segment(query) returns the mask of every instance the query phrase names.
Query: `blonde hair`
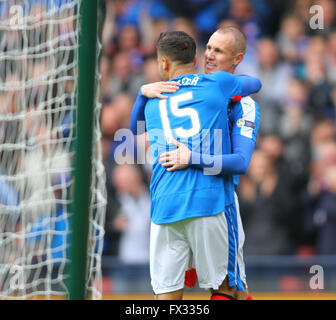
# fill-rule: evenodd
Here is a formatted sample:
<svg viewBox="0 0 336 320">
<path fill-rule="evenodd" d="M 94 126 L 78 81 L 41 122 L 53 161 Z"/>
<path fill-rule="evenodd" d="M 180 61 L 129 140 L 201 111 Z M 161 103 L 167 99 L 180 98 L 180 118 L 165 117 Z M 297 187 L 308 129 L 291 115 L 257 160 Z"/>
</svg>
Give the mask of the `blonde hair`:
<svg viewBox="0 0 336 320">
<path fill-rule="evenodd" d="M 215 31 L 221 34 L 232 34 L 232 35 L 234 39 L 234 46 L 233 50 L 237 55 L 237 53 L 241 53 L 245 54 L 246 50 L 246 37 L 244 33 L 238 28 L 234 26 L 229 26 L 225 27 L 222 27 L 216 30 L 218 31 Z"/>
</svg>

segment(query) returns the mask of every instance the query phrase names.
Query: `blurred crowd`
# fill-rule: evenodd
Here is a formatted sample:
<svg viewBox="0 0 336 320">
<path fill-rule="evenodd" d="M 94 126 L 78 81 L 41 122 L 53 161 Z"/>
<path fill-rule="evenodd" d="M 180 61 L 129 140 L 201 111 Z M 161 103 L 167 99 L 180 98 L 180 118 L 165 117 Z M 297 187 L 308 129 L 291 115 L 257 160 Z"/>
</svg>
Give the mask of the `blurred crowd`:
<svg viewBox="0 0 336 320">
<path fill-rule="evenodd" d="M 20 220 L 18 215 L 23 205 L 26 222 L 34 222 L 56 210 L 61 211 L 65 208 L 56 201 L 65 198 L 64 192 L 69 181 L 71 166 L 70 149 L 72 138 L 71 118 L 73 117 L 75 68 L 76 62 L 74 58 L 76 17 L 74 13 L 74 3 L 66 9 L 58 11 L 52 11 L 48 5 L 51 1 L 28 0 L 23 8 L 23 13 L 27 18 L 27 29 L 23 32 L 19 25 L 13 25 L 8 24 L 11 14 L 10 7 L 14 2 L 7 1 L 0 3 L 0 16 L 1 20 L 0 37 L 0 159 L 0 204 L 10 206 L 7 208 L 2 206 L 1 215 L 6 216 L 7 210 L 17 212 L 11 215 L 14 221 Z M 12 232 L 16 224 L 3 222 L 1 226 L 2 230 Z M 70 0 L 57 0 L 58 5 L 70 3 Z M 47 22 L 53 18 L 53 26 Z"/>
<path fill-rule="evenodd" d="M 101 37 L 102 47 L 99 63 L 101 77 L 100 100 L 102 104 L 101 121 L 103 154 L 108 199 L 105 226 L 104 255 L 117 258 L 126 278 L 139 275 L 148 276 L 150 211 L 149 189 L 151 174 L 150 151 L 145 135 L 134 138 L 128 149 L 133 152 L 133 159 L 143 159 L 130 165 L 116 163 L 115 153 L 123 154 L 124 140 L 119 139 L 118 130 L 128 128 L 132 107 L 141 85 L 161 80 L 157 67 L 156 42 L 160 33 L 169 30 L 184 30 L 197 41 L 197 72 L 203 73 L 203 56 L 206 43 L 212 33 L 220 26 L 234 25 L 242 29 L 247 38 L 247 53 L 235 73 L 256 76 L 262 81 L 262 90 L 253 97 L 260 105 L 261 119 L 256 148 L 246 175 L 241 176 L 238 191 L 241 214 L 245 232 L 245 255 L 295 255 L 336 254 L 336 0 L 100 0 L 104 7 L 104 20 Z M 9 225 L 17 232 L 18 210 L 20 202 L 33 204 L 25 210 L 33 231 L 42 230 L 47 222 L 42 219 L 51 204 L 65 196 L 63 191 L 68 188 L 70 165 L 69 151 L 72 147 L 65 143 L 73 135 L 71 123 L 74 102 L 75 68 L 74 46 L 76 17 L 70 6 L 59 15 L 52 28 L 44 21 L 50 18 L 44 4 L 71 4 L 74 0 L 27 0 L 25 9 L 31 18 L 29 31 L 0 28 L 0 83 L 0 203 L 9 206 L 15 221 L 0 224 L 0 231 Z M 22 179 L 22 172 L 29 173 L 25 176 L 27 188 L 20 195 L 5 178 L 12 175 Z M 0 0 L 0 24 L 10 17 L 8 2 Z M 27 141 L 25 158 L 20 150 L 13 150 L 13 145 Z M 66 210 L 65 206 L 56 206 L 57 217 L 62 217 Z M 54 245 L 56 257 L 64 240 Z M 64 219 L 59 218 L 59 230 L 65 230 Z M 19 114 L 26 109 L 25 127 Z M 313 5 L 318 5 L 322 15 L 317 17 L 318 9 L 311 10 Z M 34 60 L 21 52 L 30 47 L 29 54 Z M 7 214 L 2 207 L 2 219 L 7 219 Z M 45 161 L 52 151 L 53 161 Z M 58 117 L 56 110 L 64 110 Z"/>
<path fill-rule="evenodd" d="M 59 286 L 63 280 L 61 266 L 65 264 L 68 253 L 69 233 L 69 199 L 71 180 L 71 167 L 74 136 L 72 123 L 75 107 L 75 79 L 77 61 L 74 54 L 76 47 L 76 6 L 74 0 L 32 0 L 20 1 L 0 1 L 0 222 L 1 243 L 0 248 L 0 260 L 3 267 L 0 273 L 0 290 L 3 294 L 8 288 L 8 280 L 11 273 L 9 266 L 18 264 L 25 265 L 26 271 L 27 290 L 45 290 L 44 285 L 52 273 L 53 282 L 52 287 L 56 290 L 62 290 Z M 22 19 L 13 20 L 13 14 L 22 12 Z M 13 10 L 15 4 L 18 11 Z M 24 22 L 25 26 L 19 24 Z"/>
<path fill-rule="evenodd" d="M 104 160 L 107 178 L 108 202 L 104 254 L 118 257 L 122 263 L 135 266 L 148 263 L 150 208 L 149 187 L 151 172 L 151 164 L 116 164 L 114 154 L 121 142 L 114 136 L 118 129 L 128 128 L 131 110 L 139 89 L 141 85 L 161 80 L 157 69 L 155 44 L 160 32 L 170 30 L 182 30 L 193 36 L 197 43 L 197 72 L 203 72 L 202 61 L 205 43 L 218 26 L 235 25 L 241 28 L 247 36 L 247 53 L 235 73 L 257 76 L 262 82 L 263 86 L 260 92 L 253 97 L 260 105 L 261 121 L 257 144 L 247 174 L 241 177 L 238 191 L 242 218 L 246 236 L 245 255 L 269 255 L 292 254 L 297 255 L 336 254 L 336 139 L 335 132 L 336 89 L 336 1 L 284 0 L 234 0 L 230 1 L 198 0 L 106 0 L 106 14 L 102 38 L 103 47 L 100 62 L 100 69 L 102 77 L 101 97 L 103 105 L 101 118 Z M 323 29 L 314 28 L 310 22 L 316 11 L 309 12 L 312 5 L 319 5 L 322 10 Z M 146 151 L 146 138 L 141 136 L 135 141 L 134 156 L 137 149 Z"/>
<path fill-rule="evenodd" d="M 264 86 L 253 98 L 259 103 L 261 114 L 260 128 L 256 148 L 246 175 L 241 176 L 238 191 L 242 219 L 245 231 L 245 255 L 297 255 L 336 254 L 336 44 L 336 0 L 106 0 L 102 0 L 105 14 L 101 37 L 102 47 L 99 63 L 101 78 L 100 99 L 102 103 L 101 122 L 103 155 L 108 199 L 105 226 L 104 255 L 117 258 L 126 278 L 139 275 L 148 276 L 150 211 L 149 189 L 151 174 L 150 151 L 145 135 L 134 138 L 128 149 L 133 152 L 134 164 L 118 164 L 114 154 L 124 154 L 125 141 L 118 137 L 118 130 L 128 128 L 132 107 L 141 85 L 161 80 L 157 67 L 156 42 L 160 32 L 170 30 L 184 30 L 197 41 L 197 72 L 203 73 L 203 54 L 208 38 L 220 26 L 235 25 L 242 29 L 247 38 L 247 53 L 235 73 L 257 76 Z M 0 142 L 3 146 L 0 153 L 0 203 L 7 205 L 16 213 L 20 200 L 34 204 L 26 210 L 32 222 L 40 221 L 31 228 L 41 229 L 40 219 L 49 209 L 47 201 L 39 203 L 41 195 L 52 203 L 64 196 L 60 192 L 68 187 L 69 153 L 64 152 L 66 146 L 62 141 L 72 135 L 71 119 L 74 100 L 75 70 L 73 49 L 63 50 L 64 46 L 72 49 L 75 36 L 75 12 L 65 10 L 51 30 L 43 21 L 49 17 L 39 2 L 65 4 L 74 0 L 28 0 L 31 29 L 23 33 L 18 29 L 0 30 L 0 79 Z M 23 199 L 4 177 L 15 174 L 20 178 L 19 172 L 29 172 L 27 186 Z M 13 151 L 12 145 L 20 143 L 21 139 L 28 141 L 24 161 L 20 158 L 21 150 Z M 9 18 L 9 11 L 4 9 L 6 3 L 0 1 L 0 17 L 2 22 Z M 320 25 L 315 24 L 317 11 L 311 9 L 314 4 L 321 8 Z M 24 45 L 35 58 L 30 60 L 22 53 Z M 27 109 L 25 127 L 18 114 Z M 45 162 L 47 152 L 53 151 L 54 161 Z M 65 110 L 58 118 L 52 110 Z M 66 208 L 56 207 L 58 217 Z M 21 80 L 27 80 L 23 90 Z M 49 80 L 59 84 L 51 86 Z M 48 172 L 53 172 L 52 180 Z"/>
</svg>

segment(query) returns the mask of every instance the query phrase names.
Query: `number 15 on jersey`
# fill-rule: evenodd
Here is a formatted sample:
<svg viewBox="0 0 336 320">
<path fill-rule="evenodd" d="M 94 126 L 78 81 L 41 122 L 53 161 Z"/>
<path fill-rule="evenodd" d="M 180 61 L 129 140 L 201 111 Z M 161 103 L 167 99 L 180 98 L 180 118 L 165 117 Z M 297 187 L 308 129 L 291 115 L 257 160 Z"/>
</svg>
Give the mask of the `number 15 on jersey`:
<svg viewBox="0 0 336 320">
<path fill-rule="evenodd" d="M 196 109 L 189 107 L 179 108 L 180 103 L 185 102 L 192 101 L 193 97 L 192 91 L 188 91 L 188 92 L 173 96 L 167 99 L 160 99 L 159 105 L 160 115 L 165 136 L 167 143 L 170 143 L 174 136 L 173 131 L 178 138 L 186 139 L 195 135 L 199 133 L 201 129 L 201 125 L 199 115 Z M 174 129 L 171 128 L 171 124 L 168 115 L 168 103 L 170 106 L 170 110 L 173 116 L 181 118 L 182 117 L 190 117 L 191 127 L 188 129 L 186 129 L 181 126 Z"/>
</svg>

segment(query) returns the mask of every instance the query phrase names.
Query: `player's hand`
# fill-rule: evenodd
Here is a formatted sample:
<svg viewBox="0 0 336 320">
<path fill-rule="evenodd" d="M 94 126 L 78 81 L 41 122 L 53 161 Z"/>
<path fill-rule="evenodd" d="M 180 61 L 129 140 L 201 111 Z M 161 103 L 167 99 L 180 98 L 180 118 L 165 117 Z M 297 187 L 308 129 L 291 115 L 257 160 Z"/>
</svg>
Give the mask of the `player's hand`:
<svg viewBox="0 0 336 320">
<path fill-rule="evenodd" d="M 179 89 L 178 84 L 179 86 L 179 83 L 175 81 L 159 81 L 161 82 L 156 82 L 148 84 L 142 86 L 141 89 L 142 94 L 148 98 L 157 98 L 166 99 L 169 97 L 162 94 L 163 93 L 174 93 Z"/>
<path fill-rule="evenodd" d="M 191 150 L 184 144 L 173 139 L 171 142 L 176 146 L 177 146 L 177 149 L 175 150 L 163 153 L 160 155 L 159 160 L 162 164 L 162 167 L 167 167 L 167 171 L 171 171 L 180 170 L 187 168 L 189 166 L 189 162 L 191 154 Z"/>
</svg>

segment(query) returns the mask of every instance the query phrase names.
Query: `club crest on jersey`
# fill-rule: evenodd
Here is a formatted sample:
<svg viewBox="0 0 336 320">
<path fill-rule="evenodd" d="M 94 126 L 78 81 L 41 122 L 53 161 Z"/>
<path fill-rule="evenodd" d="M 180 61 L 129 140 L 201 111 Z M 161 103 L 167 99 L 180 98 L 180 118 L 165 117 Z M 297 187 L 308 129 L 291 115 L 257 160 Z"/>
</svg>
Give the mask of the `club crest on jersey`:
<svg viewBox="0 0 336 320">
<path fill-rule="evenodd" d="M 244 126 L 244 121 L 245 123 L 244 119 L 241 118 L 237 120 L 237 126 L 241 128 L 242 127 Z"/>
<path fill-rule="evenodd" d="M 254 129 L 255 129 L 255 123 L 251 121 L 245 120 L 241 118 L 237 120 L 237 126 L 240 128 L 244 126 Z"/>
</svg>

